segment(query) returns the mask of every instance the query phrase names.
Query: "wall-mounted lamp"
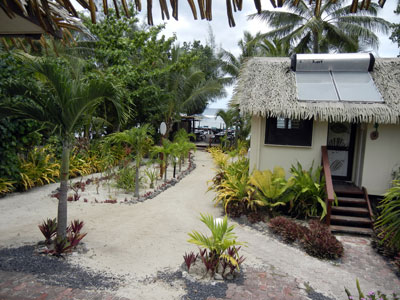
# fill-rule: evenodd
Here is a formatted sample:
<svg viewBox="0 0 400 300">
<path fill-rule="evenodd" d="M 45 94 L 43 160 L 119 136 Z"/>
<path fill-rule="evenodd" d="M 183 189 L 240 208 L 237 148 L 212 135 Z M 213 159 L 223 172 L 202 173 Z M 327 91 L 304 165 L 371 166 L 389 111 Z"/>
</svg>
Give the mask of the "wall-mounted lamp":
<svg viewBox="0 0 400 300">
<path fill-rule="evenodd" d="M 370 136 L 371 140 L 375 140 L 378 139 L 379 135 L 378 129 L 379 125 L 380 124 L 376 123 L 374 125 L 375 131 L 372 131 L 370 134 Z"/>
</svg>

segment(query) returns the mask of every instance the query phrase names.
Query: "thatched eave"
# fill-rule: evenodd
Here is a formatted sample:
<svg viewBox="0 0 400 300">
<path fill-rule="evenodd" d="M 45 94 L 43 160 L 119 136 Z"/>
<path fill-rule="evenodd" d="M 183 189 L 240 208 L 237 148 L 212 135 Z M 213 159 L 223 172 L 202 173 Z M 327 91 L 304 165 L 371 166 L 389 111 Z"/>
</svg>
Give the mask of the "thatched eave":
<svg viewBox="0 0 400 300">
<path fill-rule="evenodd" d="M 238 82 L 234 90 L 233 101 L 240 104 L 240 112 L 256 115 L 270 117 L 283 117 L 295 119 L 308 119 L 312 118 L 322 121 L 355 122 L 390 124 L 400 124 L 400 58 L 376 59 L 374 70 L 371 74 L 378 89 L 384 99 L 384 103 L 358 103 L 336 102 L 306 102 L 298 101 L 295 80 L 295 73 L 290 70 L 290 58 L 251 58 L 242 67 Z"/>
</svg>

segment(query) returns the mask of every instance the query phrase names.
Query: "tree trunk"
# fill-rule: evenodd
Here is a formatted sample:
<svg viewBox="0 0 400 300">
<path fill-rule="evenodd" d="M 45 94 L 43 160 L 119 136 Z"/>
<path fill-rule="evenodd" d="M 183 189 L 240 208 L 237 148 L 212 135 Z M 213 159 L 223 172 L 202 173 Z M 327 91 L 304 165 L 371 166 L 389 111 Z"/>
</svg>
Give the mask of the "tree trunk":
<svg viewBox="0 0 400 300">
<path fill-rule="evenodd" d="M 164 182 L 168 181 L 167 180 L 167 170 L 168 164 L 167 166 L 168 160 L 168 155 L 165 155 L 164 158 L 165 159 L 164 164 L 165 168 L 164 166 Z"/>
<path fill-rule="evenodd" d="M 319 53 L 319 35 L 318 31 L 313 31 L 313 53 Z"/>
<path fill-rule="evenodd" d="M 138 164 L 136 161 L 135 174 L 135 190 L 134 195 L 135 197 L 139 197 L 139 177 L 140 165 L 140 161 Z M 138 157 L 135 159 L 138 160 Z"/>
<path fill-rule="evenodd" d="M 60 187 L 58 208 L 57 227 L 57 237 L 63 238 L 66 236 L 67 220 L 67 197 L 68 189 L 69 167 L 69 153 L 70 155 L 69 142 L 65 140 L 63 142 L 63 146 L 61 162 L 60 179 Z"/>
</svg>

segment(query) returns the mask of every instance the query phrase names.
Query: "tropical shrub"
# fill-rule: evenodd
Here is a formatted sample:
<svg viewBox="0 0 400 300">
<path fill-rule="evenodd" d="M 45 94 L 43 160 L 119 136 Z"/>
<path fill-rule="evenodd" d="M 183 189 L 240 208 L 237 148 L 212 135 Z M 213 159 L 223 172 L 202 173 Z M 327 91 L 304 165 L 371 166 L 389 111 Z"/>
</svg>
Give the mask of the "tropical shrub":
<svg viewBox="0 0 400 300">
<path fill-rule="evenodd" d="M 40 148 L 36 147 L 29 152 L 26 158 L 20 156 L 20 173 L 22 184 L 25 190 L 27 190 L 36 186 L 40 186 L 54 182 L 59 178 L 60 172 L 60 165 L 55 161 L 55 157 L 51 154 L 47 152 L 47 148 L 45 147 Z"/>
<path fill-rule="evenodd" d="M 336 259 L 342 256 L 344 250 L 342 245 L 340 241 L 338 241 L 334 235 L 332 235 L 327 225 L 322 223 L 317 220 L 311 220 L 309 223 L 309 230 L 306 230 L 300 242 L 302 246 L 309 255 L 319 258 Z"/>
<path fill-rule="evenodd" d="M 145 175 L 146 175 L 150 183 L 149 187 L 152 188 L 154 188 L 154 184 L 157 182 L 158 174 L 157 170 L 153 168 L 147 168 L 145 171 Z"/>
<path fill-rule="evenodd" d="M 240 245 L 244 245 L 244 243 L 236 241 L 237 236 L 233 233 L 234 225 L 228 226 L 227 215 L 222 219 L 214 219 L 212 215 L 205 215 L 201 214 L 200 220 L 206 225 L 211 232 L 211 236 L 207 236 L 194 230 L 189 234 L 190 238 L 188 241 L 189 242 L 204 248 L 206 248 L 199 253 L 208 271 L 210 270 L 212 274 L 216 272 L 220 263 L 224 261 L 229 262 L 232 266 L 239 267 L 239 263 L 244 259 L 238 256 L 237 251 L 232 251 L 233 247 Z"/>
<path fill-rule="evenodd" d="M 321 173 L 322 167 L 318 167 L 314 172 L 312 165 L 309 170 L 303 170 L 302 165 L 298 162 L 296 166 L 292 165 L 290 171 L 293 176 L 291 188 L 291 192 L 293 193 L 293 197 L 290 203 L 290 208 L 289 212 L 294 216 L 299 217 L 313 217 L 318 216 L 322 219 L 327 213 L 325 201 L 325 179 Z"/>
<path fill-rule="evenodd" d="M 0 178 L 0 195 L 3 194 L 5 194 L 13 191 L 14 189 L 14 183 L 15 185 L 16 181 L 11 181 L 4 178 Z"/>
<path fill-rule="evenodd" d="M 288 243 L 292 243 L 296 241 L 301 239 L 304 235 L 304 233 L 309 229 L 291 220 L 282 216 L 277 216 L 279 217 L 272 218 L 269 223 L 268 225 L 272 232 L 282 237 L 283 240 Z"/>
<path fill-rule="evenodd" d="M 239 214 L 232 209 L 237 206 L 241 211 L 243 207 L 248 208 L 249 199 L 251 198 L 252 192 L 248 184 L 249 178 L 248 170 L 249 166 L 248 167 L 249 161 L 245 158 L 241 158 L 236 161 L 231 163 L 226 167 L 223 179 L 219 185 L 210 187 L 210 190 L 214 188 L 216 192 L 216 196 L 214 200 L 216 205 L 221 202 L 222 203 L 226 213 L 230 212 L 231 214 L 233 211 L 234 216 Z"/>
<path fill-rule="evenodd" d="M 48 218 L 47 221 L 43 221 L 43 223 L 37 226 L 39 227 L 39 228 L 46 240 L 45 239 L 46 244 L 50 244 L 51 243 L 51 239 L 55 236 L 57 229 L 57 223 L 56 218 L 52 219 Z"/>
<path fill-rule="evenodd" d="M 118 171 L 115 177 L 115 186 L 118 188 L 123 189 L 128 192 L 133 192 L 135 189 L 135 180 L 136 172 L 135 168 L 133 168 L 129 166 L 125 167 L 124 167 Z"/>
<path fill-rule="evenodd" d="M 367 292 L 369 293 L 365 296 L 360 287 L 360 285 L 358 279 L 356 279 L 356 285 L 358 293 L 358 299 L 363 300 L 361 299 L 368 300 L 390 300 L 390 298 L 383 293 L 379 291 L 375 292 L 373 291 Z M 353 297 L 350 292 L 346 287 L 345 290 L 345 291 L 348 297 L 348 300 L 355 300 L 356 297 Z M 394 300 L 400 300 L 400 299 L 394 292 L 391 299 Z"/>
<path fill-rule="evenodd" d="M 382 242 L 387 241 L 390 245 L 394 246 L 400 250 L 400 180 L 396 181 L 393 181 L 393 187 L 388 190 L 384 195 L 384 197 L 380 204 L 378 208 L 382 210 L 375 224 L 375 227 L 381 230 Z"/>
<path fill-rule="evenodd" d="M 196 262 L 197 257 L 194 253 L 193 251 L 188 254 L 189 253 L 186 253 L 183 255 L 184 261 L 187 267 L 189 273 L 191 265 Z"/>
<path fill-rule="evenodd" d="M 252 209 L 255 210 L 257 206 L 266 207 L 272 208 L 280 205 L 284 205 L 291 199 L 292 195 L 288 191 L 292 184 L 292 180 L 286 181 L 285 176 L 285 171 L 280 167 L 275 167 L 273 173 L 269 170 L 259 171 L 255 169 L 250 177 L 249 182 L 254 189 L 254 196 L 252 200 L 249 204 Z"/>
</svg>

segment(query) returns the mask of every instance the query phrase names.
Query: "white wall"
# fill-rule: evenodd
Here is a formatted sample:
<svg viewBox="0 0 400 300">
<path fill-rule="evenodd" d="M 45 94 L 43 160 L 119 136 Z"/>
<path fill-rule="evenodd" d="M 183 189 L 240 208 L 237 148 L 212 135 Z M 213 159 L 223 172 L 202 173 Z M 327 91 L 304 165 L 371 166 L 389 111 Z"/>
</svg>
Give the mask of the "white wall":
<svg viewBox="0 0 400 300">
<path fill-rule="evenodd" d="M 368 124 L 365 148 L 363 173 L 362 178 L 362 185 L 366 187 L 369 194 L 380 195 L 386 192 L 390 185 L 392 179 L 391 174 L 394 167 L 400 165 L 400 125 L 379 125 L 378 129 L 379 137 L 375 140 L 371 140 L 370 135 L 371 132 L 376 131 L 372 124 Z"/>
<path fill-rule="evenodd" d="M 282 166 L 288 175 L 291 166 L 299 161 L 304 168 L 309 168 L 314 160 L 314 166 L 319 166 L 321 162 L 321 146 L 326 145 L 328 122 L 313 122 L 312 147 L 287 146 L 269 145 L 264 145 L 266 122 L 265 118 L 253 116 L 252 121 L 250 160 L 250 172 L 255 168 L 261 170 L 272 169 L 276 166 Z"/>
</svg>

